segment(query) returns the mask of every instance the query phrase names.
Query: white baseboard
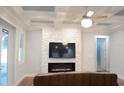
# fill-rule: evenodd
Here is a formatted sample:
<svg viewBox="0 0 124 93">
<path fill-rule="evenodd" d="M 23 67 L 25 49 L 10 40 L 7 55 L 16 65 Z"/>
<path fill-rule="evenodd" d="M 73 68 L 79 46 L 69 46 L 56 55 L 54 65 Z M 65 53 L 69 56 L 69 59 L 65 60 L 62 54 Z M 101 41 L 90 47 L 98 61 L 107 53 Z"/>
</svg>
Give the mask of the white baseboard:
<svg viewBox="0 0 124 93">
<path fill-rule="evenodd" d="M 124 76 L 122 76 L 118 75 L 119 80 L 120 79 L 123 79 L 124 81 Z"/>
<path fill-rule="evenodd" d="M 37 75 L 38 74 L 27 74 L 26 77 L 33 77 Z"/>
</svg>

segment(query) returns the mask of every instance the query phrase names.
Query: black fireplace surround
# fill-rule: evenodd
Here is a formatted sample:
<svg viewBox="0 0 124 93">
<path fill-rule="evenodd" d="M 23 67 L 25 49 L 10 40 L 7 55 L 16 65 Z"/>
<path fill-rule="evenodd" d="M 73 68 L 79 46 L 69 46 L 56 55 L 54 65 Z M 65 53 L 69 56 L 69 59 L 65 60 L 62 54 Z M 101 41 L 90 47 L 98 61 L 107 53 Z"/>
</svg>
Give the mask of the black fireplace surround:
<svg viewBox="0 0 124 93">
<path fill-rule="evenodd" d="M 75 63 L 48 63 L 48 71 L 49 73 L 56 72 L 68 72 L 75 71 Z"/>
</svg>

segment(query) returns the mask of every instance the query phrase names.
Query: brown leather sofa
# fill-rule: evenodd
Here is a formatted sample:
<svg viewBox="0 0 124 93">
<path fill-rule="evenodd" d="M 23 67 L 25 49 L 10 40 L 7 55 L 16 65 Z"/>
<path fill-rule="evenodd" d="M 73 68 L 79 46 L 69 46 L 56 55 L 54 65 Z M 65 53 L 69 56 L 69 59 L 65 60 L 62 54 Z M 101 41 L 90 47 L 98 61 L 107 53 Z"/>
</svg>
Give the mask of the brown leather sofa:
<svg viewBox="0 0 124 93">
<path fill-rule="evenodd" d="M 118 85 L 117 80 L 117 76 L 116 74 L 108 73 L 110 74 L 106 73 L 57 73 L 59 74 L 55 74 L 39 75 L 35 76 L 33 81 L 33 85 L 36 86 L 116 86 Z"/>
</svg>

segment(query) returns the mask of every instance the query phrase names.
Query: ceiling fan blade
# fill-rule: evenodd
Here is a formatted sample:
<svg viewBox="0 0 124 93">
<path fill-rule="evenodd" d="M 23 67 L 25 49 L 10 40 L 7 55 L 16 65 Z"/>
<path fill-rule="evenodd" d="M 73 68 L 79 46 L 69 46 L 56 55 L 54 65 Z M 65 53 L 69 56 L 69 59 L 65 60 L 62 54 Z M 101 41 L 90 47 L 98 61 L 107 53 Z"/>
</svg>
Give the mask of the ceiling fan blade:
<svg viewBox="0 0 124 93">
<path fill-rule="evenodd" d="M 98 23 L 95 25 L 104 26 L 109 26 L 113 24 L 109 23 Z"/>
<path fill-rule="evenodd" d="M 88 11 L 86 15 L 88 17 L 92 17 L 94 15 L 94 11 Z"/>
<path fill-rule="evenodd" d="M 108 16 L 98 16 L 94 17 L 91 17 L 96 19 L 101 18 L 108 18 Z"/>
</svg>

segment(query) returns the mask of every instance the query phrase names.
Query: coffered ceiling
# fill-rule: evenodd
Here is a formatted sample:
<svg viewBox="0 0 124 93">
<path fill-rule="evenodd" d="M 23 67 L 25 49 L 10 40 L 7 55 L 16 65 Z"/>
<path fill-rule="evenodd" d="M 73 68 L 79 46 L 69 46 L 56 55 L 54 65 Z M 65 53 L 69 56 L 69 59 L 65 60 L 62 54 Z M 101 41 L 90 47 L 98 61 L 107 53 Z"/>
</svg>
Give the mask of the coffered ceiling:
<svg viewBox="0 0 124 93">
<path fill-rule="evenodd" d="M 30 25 L 33 27 L 36 26 L 34 27 L 40 26 L 41 28 L 43 24 L 47 25 L 48 24 L 52 24 L 56 26 L 61 26 L 63 24 L 80 24 L 83 15 L 84 16 L 86 12 L 86 7 L 82 6 L 19 6 L 15 7 L 12 7 L 13 10 L 17 12 L 20 16 L 22 16 L 27 19 L 24 21 L 28 20 Z M 93 19 L 93 26 L 90 28 L 104 27 L 108 27 L 112 28 L 114 26 L 122 25 L 124 18 L 124 7 L 122 6 L 88 6 L 87 9 L 87 11 L 91 10 L 95 12 L 95 15 L 94 13 L 93 17 L 104 16 L 108 16 L 105 18 L 99 18 Z"/>
<path fill-rule="evenodd" d="M 25 11 L 35 11 L 44 12 L 42 11 L 49 12 L 54 12 L 55 10 L 55 6 L 22 6 L 22 9 Z"/>
</svg>

